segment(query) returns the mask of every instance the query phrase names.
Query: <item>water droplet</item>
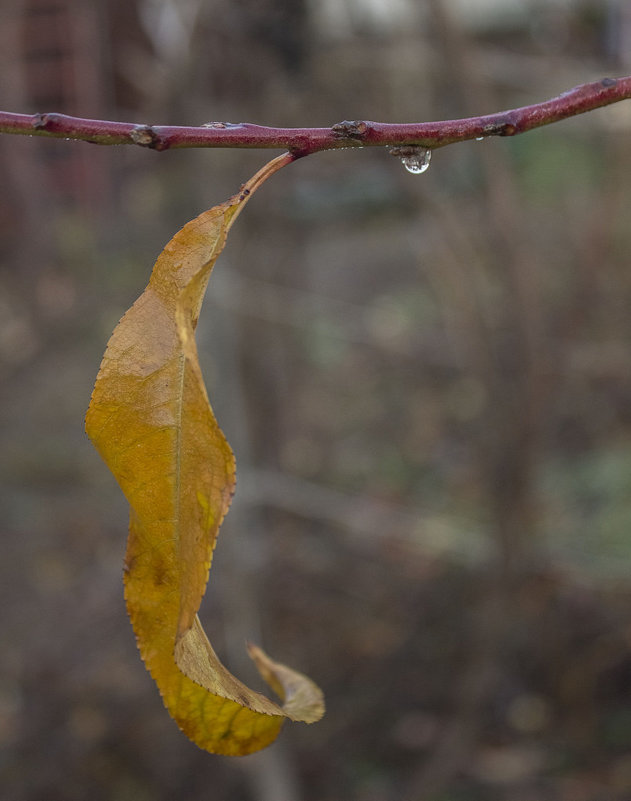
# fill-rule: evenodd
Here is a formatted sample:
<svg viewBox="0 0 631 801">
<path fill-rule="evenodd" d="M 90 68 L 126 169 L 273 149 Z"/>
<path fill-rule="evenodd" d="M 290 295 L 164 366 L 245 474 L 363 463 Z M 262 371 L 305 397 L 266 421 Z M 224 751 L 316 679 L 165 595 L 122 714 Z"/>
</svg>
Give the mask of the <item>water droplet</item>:
<svg viewBox="0 0 631 801">
<path fill-rule="evenodd" d="M 407 171 L 413 174 L 420 174 L 424 172 L 428 169 L 432 153 L 431 149 L 419 146 L 406 146 L 393 148 L 389 151 L 391 155 L 399 158 Z"/>
<path fill-rule="evenodd" d="M 418 148 L 415 153 L 401 157 L 401 162 L 407 171 L 413 174 L 420 174 L 424 172 L 428 169 L 430 163 L 432 152 L 430 149 Z"/>
<path fill-rule="evenodd" d="M 476 141 L 482 141 L 484 140 L 484 136 L 478 136 L 480 137 L 476 137 Z"/>
</svg>

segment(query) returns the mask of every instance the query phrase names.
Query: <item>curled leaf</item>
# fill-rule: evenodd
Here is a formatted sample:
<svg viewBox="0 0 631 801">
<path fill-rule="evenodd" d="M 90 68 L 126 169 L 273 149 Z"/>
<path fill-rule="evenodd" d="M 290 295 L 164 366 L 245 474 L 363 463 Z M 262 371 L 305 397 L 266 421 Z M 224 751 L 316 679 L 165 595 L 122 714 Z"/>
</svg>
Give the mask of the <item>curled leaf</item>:
<svg viewBox="0 0 631 801">
<path fill-rule="evenodd" d="M 286 718 L 313 723 L 325 712 L 321 690 L 306 677 L 269 659 L 256 647 L 251 653 L 260 673 L 285 703 L 281 706 L 245 686 L 220 663 L 196 616 L 206 587 L 214 545 L 236 485 L 234 456 L 212 412 L 199 366 L 194 334 L 205 289 L 216 259 L 224 247 L 228 230 L 251 194 L 263 181 L 292 158 L 287 154 L 272 161 L 244 185 L 238 194 L 187 223 L 169 242 L 157 260 L 147 288 L 122 319 L 110 339 L 96 381 L 86 420 L 86 431 L 117 480 L 130 504 L 130 527 L 125 563 L 125 598 L 141 656 L 157 684 L 168 711 L 191 740 L 214 754 L 244 755 L 264 747 L 274 740 Z"/>
</svg>

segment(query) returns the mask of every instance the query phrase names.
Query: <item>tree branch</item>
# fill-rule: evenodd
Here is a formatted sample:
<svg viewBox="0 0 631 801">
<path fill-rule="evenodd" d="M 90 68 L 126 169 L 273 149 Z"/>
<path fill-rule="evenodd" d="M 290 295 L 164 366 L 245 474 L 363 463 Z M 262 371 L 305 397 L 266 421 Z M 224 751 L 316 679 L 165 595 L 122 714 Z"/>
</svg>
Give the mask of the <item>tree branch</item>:
<svg viewBox="0 0 631 801">
<path fill-rule="evenodd" d="M 324 150 L 352 147 L 379 146 L 393 147 L 418 146 L 435 148 L 475 138 L 493 136 L 512 136 L 626 99 L 631 99 L 631 76 L 616 79 L 609 78 L 579 86 L 545 102 L 487 115 L 457 120 L 406 124 L 393 124 L 364 121 L 344 121 L 327 128 L 277 128 L 245 123 L 211 122 L 199 127 L 148 125 L 78 118 L 56 113 L 29 115 L 0 111 L 0 133 L 33 135 L 80 140 L 102 145 L 133 144 L 161 151 L 174 148 L 280 148 L 290 150 L 295 158 Z"/>
</svg>

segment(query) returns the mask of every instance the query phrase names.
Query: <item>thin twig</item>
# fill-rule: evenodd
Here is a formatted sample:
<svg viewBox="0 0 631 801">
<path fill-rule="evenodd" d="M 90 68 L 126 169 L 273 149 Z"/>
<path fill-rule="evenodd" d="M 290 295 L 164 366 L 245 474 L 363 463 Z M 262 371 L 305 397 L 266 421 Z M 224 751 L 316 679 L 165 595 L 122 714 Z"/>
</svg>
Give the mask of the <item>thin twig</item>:
<svg viewBox="0 0 631 801">
<path fill-rule="evenodd" d="M 616 78 L 608 78 L 576 87 L 548 101 L 488 115 L 456 120 L 405 124 L 380 123 L 367 121 L 344 121 L 327 128 L 277 128 L 245 123 L 211 122 L 199 127 L 149 125 L 86 119 L 55 113 L 29 115 L 0 111 L 0 133 L 34 135 L 80 140 L 102 145 L 133 144 L 161 151 L 174 148 L 280 148 L 289 150 L 298 157 L 324 150 L 351 147 L 378 146 L 395 147 L 416 145 L 433 148 L 480 137 L 497 136 L 512 136 L 623 100 L 631 98 L 631 76 Z"/>
</svg>

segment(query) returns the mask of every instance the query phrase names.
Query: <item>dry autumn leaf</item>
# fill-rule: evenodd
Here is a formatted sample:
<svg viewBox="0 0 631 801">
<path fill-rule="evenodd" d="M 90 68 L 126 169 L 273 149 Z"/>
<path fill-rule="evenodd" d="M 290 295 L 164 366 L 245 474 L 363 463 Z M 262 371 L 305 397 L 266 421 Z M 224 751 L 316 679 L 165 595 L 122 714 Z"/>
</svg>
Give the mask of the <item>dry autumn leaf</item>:
<svg viewBox="0 0 631 801">
<path fill-rule="evenodd" d="M 243 756 L 266 746 L 275 739 L 285 719 L 314 722 L 324 713 L 322 693 L 307 677 L 269 659 L 260 649 L 250 645 L 250 653 L 264 679 L 285 703 L 282 707 L 244 685 L 221 664 L 196 617 L 206 587 L 214 544 L 235 487 L 235 460 L 212 412 L 199 366 L 194 334 L 205 289 L 214 263 L 224 247 L 228 231 L 245 202 L 264 180 L 292 159 L 287 153 L 264 166 L 236 195 L 188 223 L 169 242 L 157 260 L 147 288 L 122 319 L 110 339 L 96 381 L 86 420 L 87 433 L 111 470 L 130 503 L 130 526 L 125 565 L 125 598 L 141 656 L 157 684 L 167 709 L 187 736 L 200 747 L 215 753 Z"/>
</svg>

